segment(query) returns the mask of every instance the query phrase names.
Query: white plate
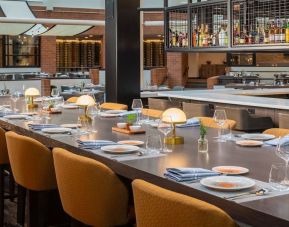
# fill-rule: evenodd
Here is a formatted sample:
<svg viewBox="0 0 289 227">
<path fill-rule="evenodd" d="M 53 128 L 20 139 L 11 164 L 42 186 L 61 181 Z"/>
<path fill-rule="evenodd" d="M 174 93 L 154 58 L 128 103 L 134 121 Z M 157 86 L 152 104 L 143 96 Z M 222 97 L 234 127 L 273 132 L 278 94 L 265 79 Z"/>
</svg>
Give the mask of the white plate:
<svg viewBox="0 0 289 227">
<path fill-rule="evenodd" d="M 82 126 L 79 124 L 61 124 L 63 125 L 59 125 L 64 128 L 68 128 L 73 129 L 79 128 Z"/>
<path fill-rule="evenodd" d="M 261 141 L 259 140 L 264 141 L 274 139 L 275 137 L 274 135 L 257 133 L 255 134 L 243 134 L 242 133 L 241 138 L 248 140 L 257 140 Z"/>
<path fill-rule="evenodd" d="M 244 174 L 249 172 L 249 169 L 243 167 L 235 166 L 218 166 L 211 169 L 215 172 L 216 172 L 229 175 L 239 175 Z"/>
<path fill-rule="evenodd" d="M 127 145 L 140 146 L 144 144 L 144 142 L 143 141 L 133 140 L 125 140 L 117 142 L 119 144 Z"/>
<path fill-rule="evenodd" d="M 120 114 L 128 111 L 124 110 L 108 110 L 106 111 L 105 112 L 105 113 L 110 114 Z"/>
<path fill-rule="evenodd" d="M 42 132 L 50 134 L 62 134 L 69 133 L 73 130 L 69 128 L 45 128 L 41 130 Z"/>
<path fill-rule="evenodd" d="M 4 117 L 4 118 L 12 120 L 25 119 L 28 117 L 25 115 L 7 115 L 5 116 Z"/>
<path fill-rule="evenodd" d="M 107 153 L 114 154 L 127 154 L 134 153 L 139 150 L 139 147 L 135 146 L 127 145 L 112 145 L 108 146 L 105 146 L 101 147 L 101 150 Z"/>
<path fill-rule="evenodd" d="M 65 104 L 61 106 L 65 109 L 77 109 L 80 107 L 74 104 Z"/>
<path fill-rule="evenodd" d="M 227 176 L 216 176 L 214 177 L 210 177 L 202 179 L 200 182 L 203 186 L 213 189 L 217 190 L 228 191 L 236 191 L 250 188 L 254 186 L 256 184 L 254 180 L 245 177 Z"/>
<path fill-rule="evenodd" d="M 240 146 L 247 147 L 259 147 L 263 145 L 264 143 L 262 141 L 252 140 L 239 140 L 241 141 L 236 141 L 236 144 Z"/>
<path fill-rule="evenodd" d="M 38 113 L 34 112 L 22 112 L 21 115 L 31 116 L 36 115 L 38 115 Z"/>
<path fill-rule="evenodd" d="M 119 114 L 115 114 L 102 112 L 101 114 L 100 112 L 100 117 L 111 118 L 115 117 L 119 117 Z"/>
</svg>

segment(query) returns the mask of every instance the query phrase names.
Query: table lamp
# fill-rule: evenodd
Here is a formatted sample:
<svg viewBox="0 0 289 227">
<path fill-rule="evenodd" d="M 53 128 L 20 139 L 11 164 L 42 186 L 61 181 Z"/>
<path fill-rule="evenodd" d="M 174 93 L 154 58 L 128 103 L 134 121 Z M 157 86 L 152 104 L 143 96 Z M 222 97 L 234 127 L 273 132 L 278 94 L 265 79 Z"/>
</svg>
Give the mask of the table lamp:
<svg viewBox="0 0 289 227">
<path fill-rule="evenodd" d="M 174 145 L 177 144 L 184 144 L 184 138 L 176 135 L 176 124 L 182 124 L 186 123 L 187 119 L 185 113 L 181 110 L 177 108 L 171 108 L 167 110 L 162 114 L 162 119 L 168 123 L 172 123 L 173 125 L 173 135 L 170 137 L 165 138 L 165 143 Z"/>
<path fill-rule="evenodd" d="M 25 97 L 27 100 L 27 106 L 29 109 L 33 109 L 38 107 L 38 104 L 35 104 L 34 101 L 34 97 L 39 96 L 40 94 L 39 90 L 35 88 L 29 88 L 25 90 Z"/>
<path fill-rule="evenodd" d="M 80 116 L 81 121 L 91 122 L 92 120 L 87 114 L 87 108 L 88 106 L 92 106 L 96 104 L 95 101 L 92 96 L 87 95 L 83 95 L 81 96 L 77 99 L 76 104 L 79 105 L 79 106 L 84 108 L 84 115 Z"/>
</svg>

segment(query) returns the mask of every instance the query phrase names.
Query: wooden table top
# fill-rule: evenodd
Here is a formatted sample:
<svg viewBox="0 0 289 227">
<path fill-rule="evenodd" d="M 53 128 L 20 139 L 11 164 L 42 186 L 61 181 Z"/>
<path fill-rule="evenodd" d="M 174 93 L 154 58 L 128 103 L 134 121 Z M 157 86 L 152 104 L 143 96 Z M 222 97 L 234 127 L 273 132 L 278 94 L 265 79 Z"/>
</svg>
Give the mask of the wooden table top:
<svg viewBox="0 0 289 227">
<path fill-rule="evenodd" d="M 270 147 L 254 148 L 245 148 L 236 146 L 234 142 L 219 143 L 215 142 L 213 138 L 217 135 L 217 131 L 213 129 L 208 129 L 209 149 L 208 154 L 200 154 L 197 150 L 197 140 L 199 136 L 199 128 L 193 128 L 177 129 L 177 134 L 185 136 L 185 144 L 173 147 L 173 152 L 165 156 L 127 161 L 122 162 L 100 156 L 78 148 L 74 138 L 70 136 L 63 136 L 58 139 L 52 138 L 29 130 L 23 121 L 6 122 L 0 119 L 0 126 L 8 130 L 13 130 L 19 133 L 35 138 L 49 147 L 61 147 L 69 150 L 74 153 L 93 158 L 107 165 L 119 175 L 131 180 L 136 179 L 143 179 L 160 186 L 178 192 L 209 202 L 223 209 L 231 215 L 235 219 L 254 226 L 289 226 L 289 195 L 286 195 L 254 201 L 239 204 L 209 194 L 176 182 L 168 180 L 163 177 L 166 168 L 171 167 L 200 167 L 210 169 L 215 166 L 224 165 L 233 165 L 242 166 L 250 169 L 250 173 L 245 176 L 259 180 L 268 182 L 270 167 L 273 162 L 283 162 L 275 155 L 274 148 Z M 90 137 L 94 139 L 106 139 L 116 141 L 130 139 L 136 139 L 145 141 L 146 135 L 128 135 L 112 132 L 111 128 L 119 119 L 100 119 L 96 118 L 95 127 L 99 132 Z M 49 123 L 61 124 L 68 123 L 76 123 L 78 114 L 78 110 L 64 110 L 62 114 L 58 115 L 50 115 L 51 119 Z"/>
</svg>

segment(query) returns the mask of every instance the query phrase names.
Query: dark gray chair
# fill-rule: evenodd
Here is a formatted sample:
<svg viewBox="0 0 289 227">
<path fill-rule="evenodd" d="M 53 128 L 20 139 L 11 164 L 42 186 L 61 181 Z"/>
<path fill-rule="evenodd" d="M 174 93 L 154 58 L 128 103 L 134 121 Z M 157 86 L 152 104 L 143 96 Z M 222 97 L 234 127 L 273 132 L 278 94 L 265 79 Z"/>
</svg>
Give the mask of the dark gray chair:
<svg viewBox="0 0 289 227">
<path fill-rule="evenodd" d="M 289 129 L 289 114 L 287 114 L 279 113 L 279 122 L 278 120 L 279 124 L 279 128 Z"/>
<path fill-rule="evenodd" d="M 181 108 L 181 106 L 179 102 L 167 100 L 165 99 L 150 98 L 149 97 L 148 102 L 149 109 L 152 109 L 164 111 L 167 109 L 172 108 Z"/>
<path fill-rule="evenodd" d="M 210 108 L 209 104 L 203 104 L 191 103 L 183 102 L 183 110 L 188 118 L 199 117 L 212 117 L 214 114 L 214 110 Z"/>
<path fill-rule="evenodd" d="M 235 129 L 241 131 L 245 131 L 249 132 L 250 131 L 263 131 L 267 129 L 275 127 L 274 126 L 274 124 L 271 118 L 271 117 L 258 116 L 258 115 L 253 114 L 249 113 L 247 109 L 226 107 L 216 107 L 216 109 L 223 109 L 227 112 L 226 113 L 228 119 L 235 120 L 237 123 Z"/>
</svg>

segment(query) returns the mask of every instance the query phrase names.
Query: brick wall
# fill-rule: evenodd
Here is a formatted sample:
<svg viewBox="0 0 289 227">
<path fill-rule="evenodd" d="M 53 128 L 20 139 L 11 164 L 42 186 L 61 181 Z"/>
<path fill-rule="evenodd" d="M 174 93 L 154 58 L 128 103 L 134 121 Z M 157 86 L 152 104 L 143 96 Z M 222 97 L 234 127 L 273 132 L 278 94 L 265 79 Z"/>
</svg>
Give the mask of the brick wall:
<svg viewBox="0 0 289 227">
<path fill-rule="evenodd" d="M 41 70 L 44 72 L 52 73 L 52 74 L 56 73 L 56 37 L 52 37 L 45 36 L 41 37 L 41 48 L 40 52 L 41 58 Z"/>
</svg>

